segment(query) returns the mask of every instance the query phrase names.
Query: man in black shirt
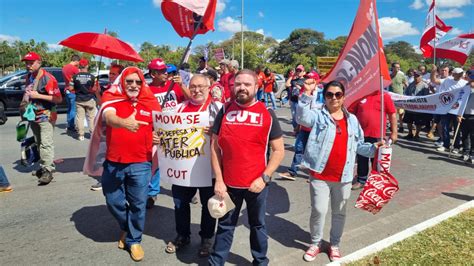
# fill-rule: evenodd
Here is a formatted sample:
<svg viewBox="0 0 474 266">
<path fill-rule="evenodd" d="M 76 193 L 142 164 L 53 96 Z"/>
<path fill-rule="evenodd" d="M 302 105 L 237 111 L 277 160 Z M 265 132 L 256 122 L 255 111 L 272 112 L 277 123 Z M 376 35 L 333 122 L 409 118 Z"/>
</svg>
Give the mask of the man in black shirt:
<svg viewBox="0 0 474 266">
<path fill-rule="evenodd" d="M 76 95 L 76 124 L 78 132 L 78 140 L 83 141 L 84 139 L 84 119 L 86 115 L 87 121 L 90 133 L 92 133 L 94 128 L 94 120 L 96 113 L 96 102 L 94 98 L 94 94 L 97 87 L 95 83 L 95 78 L 92 74 L 88 73 L 88 59 L 81 59 L 79 63 L 79 73 L 73 76 L 70 83 L 71 90 L 74 90 Z"/>
</svg>

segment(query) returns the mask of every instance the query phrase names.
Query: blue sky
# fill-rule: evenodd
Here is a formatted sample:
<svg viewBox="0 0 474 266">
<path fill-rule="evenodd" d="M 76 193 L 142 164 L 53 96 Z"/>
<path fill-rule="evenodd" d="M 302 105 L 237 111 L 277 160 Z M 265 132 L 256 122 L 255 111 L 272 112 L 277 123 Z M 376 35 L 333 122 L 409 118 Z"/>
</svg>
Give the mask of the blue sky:
<svg viewBox="0 0 474 266">
<path fill-rule="evenodd" d="M 147 41 L 157 45 L 186 46 L 188 38 L 180 38 L 174 31 L 172 27 L 164 18 L 159 7 L 160 0 L 83 0 L 79 1 L 61 0 L 0 0 L 0 40 L 12 41 L 16 40 L 27 41 L 31 39 L 47 42 L 52 48 L 57 47 L 58 42 L 78 32 L 103 32 L 105 28 L 117 32 L 120 38 L 138 49 L 141 43 Z M 327 39 L 349 34 L 359 3 L 357 0 L 244 0 L 244 27 L 248 30 L 256 31 L 279 40 L 287 38 L 291 31 L 297 28 L 310 28 L 324 33 Z M 403 40 L 418 46 L 430 0 L 378 0 L 377 7 L 384 42 Z M 235 32 L 240 32 L 240 26 L 241 0 L 218 0 L 217 12 L 215 23 L 216 30 L 205 35 L 198 35 L 193 43 L 197 45 L 212 41 L 217 42 L 228 39 Z M 474 30 L 474 0 L 437 0 L 437 14 L 447 23 L 455 28 L 443 40 L 458 34 Z"/>
</svg>

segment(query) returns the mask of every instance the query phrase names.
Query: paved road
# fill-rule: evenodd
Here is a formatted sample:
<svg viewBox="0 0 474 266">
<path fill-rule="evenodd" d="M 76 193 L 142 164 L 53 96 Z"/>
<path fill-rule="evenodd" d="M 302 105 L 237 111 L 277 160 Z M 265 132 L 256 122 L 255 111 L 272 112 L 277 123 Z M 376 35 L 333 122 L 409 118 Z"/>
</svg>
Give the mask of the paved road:
<svg viewBox="0 0 474 266">
<path fill-rule="evenodd" d="M 63 163 L 57 165 L 57 172 L 52 183 L 38 188 L 36 178 L 30 174 L 31 169 L 19 165 L 19 144 L 15 140 L 15 124 L 18 118 L 11 116 L 6 125 L 0 127 L 0 161 L 14 187 L 14 192 L 0 194 L 0 256 L 2 265 L 98 264 L 133 265 L 128 253 L 115 248 L 120 230 L 106 208 L 102 193 L 88 190 L 95 180 L 80 173 L 88 143 L 75 140 L 65 134 L 65 115 L 60 115 L 55 133 L 56 157 L 64 159 Z M 409 142 L 402 140 L 395 146 L 392 171 L 400 183 L 400 193 L 379 214 L 375 215 L 350 207 L 341 247 L 343 254 L 348 254 L 473 199 L 474 189 L 474 168 L 433 149 L 432 142 L 422 138 L 422 142 Z M 285 265 L 303 262 L 302 257 L 310 239 L 308 230 L 310 207 L 309 191 L 305 173 L 294 181 L 277 180 L 271 185 L 268 200 L 267 219 L 269 243 L 269 256 L 272 265 Z M 145 252 L 144 265 L 206 264 L 206 260 L 197 258 L 197 249 L 199 245 L 199 205 L 192 205 L 192 244 L 177 255 L 169 255 L 164 252 L 166 242 L 174 238 L 174 213 L 169 184 L 164 184 L 155 208 L 148 212 L 143 241 Z M 249 234 L 246 211 L 244 210 L 235 234 L 229 264 L 247 265 L 251 262 L 249 247 Z M 277 111 L 284 129 L 287 152 L 280 170 L 284 171 L 289 165 L 293 156 L 292 147 L 295 139 L 290 136 L 289 111 L 287 107 Z M 315 262 L 321 264 L 329 262 L 328 257 L 321 253 Z M 358 194 L 353 192 L 350 205 L 353 205 Z M 328 227 L 324 238 L 328 239 Z"/>
</svg>

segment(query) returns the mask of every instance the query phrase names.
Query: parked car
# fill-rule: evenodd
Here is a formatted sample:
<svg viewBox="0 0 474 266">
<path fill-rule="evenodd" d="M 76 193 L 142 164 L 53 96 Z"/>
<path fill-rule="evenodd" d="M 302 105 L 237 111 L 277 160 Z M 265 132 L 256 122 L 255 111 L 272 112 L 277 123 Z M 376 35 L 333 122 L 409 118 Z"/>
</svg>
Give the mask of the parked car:
<svg viewBox="0 0 474 266">
<path fill-rule="evenodd" d="M 25 82 L 27 71 L 25 70 L 21 70 L 1 78 L 0 79 L 0 117 L 3 111 L 8 114 L 19 114 L 19 106 L 23 96 L 25 88 Z M 43 67 L 43 69 L 47 71 L 53 75 L 57 79 L 59 88 L 63 97 L 63 101 L 57 105 L 58 112 L 65 112 L 67 109 L 67 105 L 65 99 L 65 92 L 64 90 L 66 85 L 62 73 L 62 69 L 58 67 Z"/>
<path fill-rule="evenodd" d="M 281 106 L 288 101 L 288 90 L 286 90 L 286 84 L 285 86 L 286 81 L 283 75 L 281 74 L 275 74 L 275 78 L 278 89 L 276 93 L 275 94 L 275 98 L 279 100 L 280 102 L 280 106 Z"/>
</svg>

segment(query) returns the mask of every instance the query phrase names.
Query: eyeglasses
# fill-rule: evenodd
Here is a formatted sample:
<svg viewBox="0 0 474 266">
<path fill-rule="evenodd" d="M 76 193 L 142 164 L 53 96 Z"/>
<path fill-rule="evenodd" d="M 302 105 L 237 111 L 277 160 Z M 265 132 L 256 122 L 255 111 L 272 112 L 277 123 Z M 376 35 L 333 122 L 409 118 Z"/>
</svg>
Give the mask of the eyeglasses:
<svg viewBox="0 0 474 266">
<path fill-rule="evenodd" d="M 330 92 L 326 92 L 325 94 L 325 98 L 329 99 L 333 99 L 334 95 L 338 101 L 340 99 L 345 95 L 341 92 L 338 92 L 334 93 Z"/>
<path fill-rule="evenodd" d="M 125 80 L 127 84 L 127 85 L 131 85 L 135 82 L 136 85 L 141 86 L 143 82 L 140 80 L 127 79 Z"/>
<path fill-rule="evenodd" d="M 205 85 L 190 85 L 189 88 L 191 90 L 197 90 L 195 89 L 203 90 L 209 88 L 209 86 Z"/>
</svg>

